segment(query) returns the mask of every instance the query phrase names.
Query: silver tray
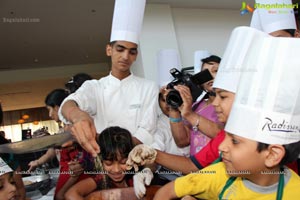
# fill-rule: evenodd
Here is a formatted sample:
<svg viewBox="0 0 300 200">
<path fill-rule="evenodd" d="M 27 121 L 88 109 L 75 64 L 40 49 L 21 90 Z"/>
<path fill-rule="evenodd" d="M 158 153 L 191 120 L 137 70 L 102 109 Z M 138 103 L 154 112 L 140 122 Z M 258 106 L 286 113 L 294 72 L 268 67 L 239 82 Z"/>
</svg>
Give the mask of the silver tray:
<svg viewBox="0 0 300 200">
<path fill-rule="evenodd" d="M 40 175 L 37 175 L 25 177 L 22 178 L 25 188 L 26 191 L 32 191 L 40 189 L 42 187 L 49 187 L 51 179 L 49 174 L 44 174 Z"/>
<path fill-rule="evenodd" d="M 23 141 L 11 143 L 0 145 L 0 153 L 10 153 L 19 154 L 35 152 L 50 148 L 51 147 L 59 147 L 66 142 L 70 140 L 74 140 L 71 134 L 67 132 L 63 133 L 57 134 L 37 138 L 29 139 Z"/>
</svg>

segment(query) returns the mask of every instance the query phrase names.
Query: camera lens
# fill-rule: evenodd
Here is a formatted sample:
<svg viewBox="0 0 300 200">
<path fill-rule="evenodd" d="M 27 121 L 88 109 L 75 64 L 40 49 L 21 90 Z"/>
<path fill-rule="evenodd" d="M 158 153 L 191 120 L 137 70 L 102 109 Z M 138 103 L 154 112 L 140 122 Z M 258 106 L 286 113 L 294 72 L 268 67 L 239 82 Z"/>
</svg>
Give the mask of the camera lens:
<svg viewBox="0 0 300 200">
<path fill-rule="evenodd" d="M 183 102 L 183 101 L 178 91 L 174 89 L 175 90 L 171 90 L 168 94 L 166 98 L 166 100 L 167 104 L 173 108 L 177 108 L 181 106 Z"/>
</svg>

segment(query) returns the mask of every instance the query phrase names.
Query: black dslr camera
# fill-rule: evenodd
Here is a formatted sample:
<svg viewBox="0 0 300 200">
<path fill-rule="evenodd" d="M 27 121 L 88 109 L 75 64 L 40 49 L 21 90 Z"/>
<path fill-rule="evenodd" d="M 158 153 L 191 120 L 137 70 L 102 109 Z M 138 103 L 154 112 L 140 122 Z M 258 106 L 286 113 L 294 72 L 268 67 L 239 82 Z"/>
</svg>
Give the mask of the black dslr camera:
<svg viewBox="0 0 300 200">
<path fill-rule="evenodd" d="M 176 109 L 182 105 L 183 101 L 178 91 L 174 89 L 174 86 L 179 85 L 184 85 L 188 87 L 190 89 L 193 100 L 194 103 L 203 91 L 199 86 L 204 83 L 213 79 L 213 78 L 210 73 L 207 69 L 198 73 L 194 75 L 187 73 L 180 72 L 178 69 L 174 68 L 173 67 L 170 71 L 171 74 L 174 78 L 174 80 L 167 84 L 167 89 L 171 89 L 167 95 L 166 100 L 167 104 L 171 107 Z"/>
</svg>

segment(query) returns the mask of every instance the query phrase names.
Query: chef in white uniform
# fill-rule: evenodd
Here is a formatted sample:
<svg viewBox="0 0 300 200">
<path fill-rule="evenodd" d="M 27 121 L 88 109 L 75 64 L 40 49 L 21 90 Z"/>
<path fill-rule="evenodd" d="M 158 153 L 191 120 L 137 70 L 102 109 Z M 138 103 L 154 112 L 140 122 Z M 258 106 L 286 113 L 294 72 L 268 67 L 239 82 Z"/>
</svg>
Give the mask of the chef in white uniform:
<svg viewBox="0 0 300 200">
<path fill-rule="evenodd" d="M 95 140 L 96 133 L 100 133 L 104 129 L 110 126 L 119 126 L 128 129 L 132 134 L 135 143 L 144 143 L 150 145 L 153 141 L 153 136 L 156 128 L 157 120 L 157 111 L 158 87 L 154 82 L 135 76 L 130 70 L 132 63 L 136 60 L 138 52 L 138 45 L 139 35 L 141 31 L 145 6 L 145 0 L 116 0 L 115 4 L 112 28 L 110 43 L 106 47 L 106 54 L 111 57 L 112 67 L 109 75 L 99 80 L 86 81 L 75 93 L 67 97 L 60 108 L 59 116 L 62 121 L 66 123 L 68 122 L 73 124 L 72 131 L 80 145 L 94 156 L 100 151 L 99 147 Z"/>
</svg>

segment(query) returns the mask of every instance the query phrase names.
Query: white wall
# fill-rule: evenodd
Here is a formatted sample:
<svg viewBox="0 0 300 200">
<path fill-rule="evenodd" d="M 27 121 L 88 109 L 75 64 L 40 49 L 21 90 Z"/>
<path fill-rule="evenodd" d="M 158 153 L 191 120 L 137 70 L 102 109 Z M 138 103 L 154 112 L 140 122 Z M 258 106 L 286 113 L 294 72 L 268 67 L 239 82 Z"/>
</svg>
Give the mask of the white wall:
<svg viewBox="0 0 300 200">
<path fill-rule="evenodd" d="M 156 54 L 161 49 L 176 49 L 180 54 L 183 67 L 193 66 L 194 60 L 193 56 L 196 50 L 208 50 L 212 53 L 222 56 L 231 32 L 234 27 L 243 25 L 247 27 L 250 23 L 251 15 L 247 15 L 241 16 L 239 10 L 216 10 L 173 8 L 166 4 L 147 4 L 145 12 L 143 27 L 140 43 L 142 62 L 138 65 L 142 65 L 144 74 L 136 73 L 143 76 L 148 79 L 156 81 L 157 77 Z"/>
<path fill-rule="evenodd" d="M 231 32 L 235 27 L 240 26 L 247 26 L 250 24 L 251 16 L 250 14 L 241 16 L 239 10 L 214 10 L 192 9 L 172 9 L 172 12 L 175 26 L 176 34 L 180 51 L 182 63 L 185 67 L 188 66 L 192 66 L 194 61 L 194 52 L 197 50 L 207 50 L 212 53 L 217 55 L 222 56 L 224 51 Z"/>
<path fill-rule="evenodd" d="M 143 25 L 142 33 L 140 39 L 140 45 L 142 62 L 144 70 L 144 77 L 151 80 L 157 81 L 157 69 L 156 56 L 158 51 L 165 48 L 178 50 L 178 44 L 175 30 L 172 17 L 171 8 L 167 5 L 150 5 L 152 4 L 146 6 Z"/>
</svg>

